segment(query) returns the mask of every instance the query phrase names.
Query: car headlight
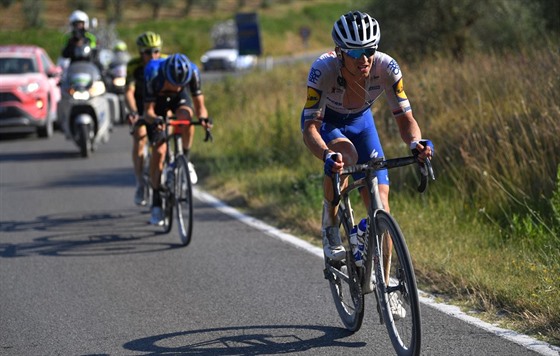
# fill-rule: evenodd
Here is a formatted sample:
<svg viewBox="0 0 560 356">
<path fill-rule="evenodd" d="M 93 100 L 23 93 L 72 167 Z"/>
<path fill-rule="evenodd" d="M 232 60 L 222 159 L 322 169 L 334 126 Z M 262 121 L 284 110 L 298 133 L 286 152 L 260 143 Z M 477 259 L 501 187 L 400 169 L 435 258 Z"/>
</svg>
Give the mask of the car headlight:
<svg viewBox="0 0 560 356">
<path fill-rule="evenodd" d="M 93 97 L 98 96 L 104 93 L 105 93 L 105 86 L 103 82 L 101 81 L 95 81 L 92 86 L 89 90 L 90 95 Z"/>
<path fill-rule="evenodd" d="M 209 59 L 208 56 L 204 55 L 201 57 L 201 62 L 204 63 L 206 63 L 208 60 Z"/>
<path fill-rule="evenodd" d="M 18 88 L 22 93 L 29 94 L 34 92 L 38 90 L 39 88 L 39 84 L 35 82 L 34 82 L 23 85 Z"/>
</svg>

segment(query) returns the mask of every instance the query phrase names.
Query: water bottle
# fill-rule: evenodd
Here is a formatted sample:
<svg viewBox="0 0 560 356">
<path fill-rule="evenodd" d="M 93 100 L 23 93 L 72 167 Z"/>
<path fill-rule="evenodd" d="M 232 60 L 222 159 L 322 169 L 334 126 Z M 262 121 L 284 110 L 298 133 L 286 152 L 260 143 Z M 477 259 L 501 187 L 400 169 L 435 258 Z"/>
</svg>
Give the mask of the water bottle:
<svg viewBox="0 0 560 356">
<path fill-rule="evenodd" d="M 366 235 L 367 227 L 367 219 L 363 218 L 358 225 L 357 230 L 357 235 L 358 245 L 361 252 L 363 253 L 364 249 L 365 235 Z"/>
<path fill-rule="evenodd" d="M 351 230 L 350 237 L 350 242 L 355 262 L 357 267 L 361 267 L 363 264 L 363 260 L 362 253 L 363 255 L 364 246 L 363 241 L 364 241 L 363 237 L 365 234 L 365 219 L 363 219 L 358 226 L 354 226 Z M 361 230 L 359 228 L 362 223 Z"/>
</svg>

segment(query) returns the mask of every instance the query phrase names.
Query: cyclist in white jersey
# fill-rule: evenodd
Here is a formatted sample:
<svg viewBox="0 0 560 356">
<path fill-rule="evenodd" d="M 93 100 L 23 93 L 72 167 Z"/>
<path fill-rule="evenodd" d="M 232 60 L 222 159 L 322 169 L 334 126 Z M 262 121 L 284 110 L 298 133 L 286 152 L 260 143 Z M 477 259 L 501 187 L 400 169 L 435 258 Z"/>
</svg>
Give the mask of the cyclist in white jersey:
<svg viewBox="0 0 560 356">
<path fill-rule="evenodd" d="M 332 35 L 335 45 L 334 51 L 323 54 L 312 64 L 307 81 L 307 100 L 301 116 L 301 127 L 304 141 L 311 153 L 324 161 L 324 198 L 322 224 L 322 233 L 324 250 L 327 257 L 337 261 L 342 260 L 345 256 L 345 251 L 340 239 L 339 230 L 335 223 L 336 206 L 332 206 L 333 192 L 331 177 L 334 172 L 340 172 L 345 165 L 365 163 L 371 158 L 384 156 L 371 111 L 371 105 L 384 92 L 397 124 L 402 140 L 413 149 L 420 151 L 420 160 L 433 154 L 433 144 L 428 140 L 423 140 L 419 126 L 413 115 L 410 103 L 404 91 L 402 73 L 397 62 L 387 54 L 377 51 L 380 38 L 380 30 L 378 22 L 366 13 L 355 11 L 341 16 L 335 23 L 332 30 Z M 389 211 L 389 181 L 386 169 L 377 173 L 381 198 L 385 210 Z M 368 207 L 369 199 L 367 192 L 361 192 L 365 203 Z M 354 174 L 353 179 L 359 179 L 364 174 Z"/>
</svg>

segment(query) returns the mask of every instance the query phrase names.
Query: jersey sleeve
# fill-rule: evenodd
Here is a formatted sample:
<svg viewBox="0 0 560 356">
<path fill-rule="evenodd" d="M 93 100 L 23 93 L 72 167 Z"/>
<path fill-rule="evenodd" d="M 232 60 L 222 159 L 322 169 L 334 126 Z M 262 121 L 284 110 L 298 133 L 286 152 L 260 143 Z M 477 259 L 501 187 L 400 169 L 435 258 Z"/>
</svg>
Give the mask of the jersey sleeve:
<svg viewBox="0 0 560 356">
<path fill-rule="evenodd" d="M 323 115 L 324 100 L 323 95 L 324 88 L 327 86 L 327 74 L 326 76 L 327 69 L 320 57 L 312 65 L 307 78 L 307 91 L 306 100 L 301 117 L 301 129 L 303 130 L 305 122 L 308 120 L 322 119 Z"/>
<path fill-rule="evenodd" d="M 197 66 L 193 63 L 192 64 L 192 71 L 193 69 L 192 77 L 189 83 L 189 86 L 190 92 L 193 97 L 196 96 L 202 95 L 201 78 L 200 72 Z"/>
<path fill-rule="evenodd" d="M 398 64 L 394 59 L 389 57 L 389 59 L 384 69 L 386 74 L 385 91 L 389 106 L 394 116 L 398 116 L 412 110 L 410 103 L 404 89 L 403 77 L 402 72 Z"/>
<path fill-rule="evenodd" d="M 144 73 L 144 81 L 145 79 L 144 88 L 144 102 L 155 102 L 156 100 L 157 92 L 155 87 L 158 73 L 159 69 L 159 60 L 152 60 L 145 66 Z"/>
</svg>

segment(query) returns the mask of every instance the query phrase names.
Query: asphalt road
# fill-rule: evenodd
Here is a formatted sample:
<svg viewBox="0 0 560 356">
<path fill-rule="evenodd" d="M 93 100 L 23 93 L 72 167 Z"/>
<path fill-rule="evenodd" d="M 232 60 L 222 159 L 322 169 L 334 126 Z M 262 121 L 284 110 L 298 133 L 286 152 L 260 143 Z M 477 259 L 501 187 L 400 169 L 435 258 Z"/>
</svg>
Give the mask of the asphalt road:
<svg viewBox="0 0 560 356">
<path fill-rule="evenodd" d="M 80 158 L 76 147 L 58 132 L 49 141 L 32 137 L 0 139 L 0 355 L 266 355 L 283 354 L 306 355 L 390 355 L 394 353 L 383 325 L 377 323 L 371 298 L 362 329 L 353 335 L 347 332 L 339 321 L 327 284 L 322 275 L 322 259 L 236 220 L 203 201 L 195 202 L 194 232 L 192 244 L 182 248 L 175 230 L 166 235 L 148 224 L 148 209 L 133 206 L 134 182 L 130 159 L 130 138 L 125 127 L 117 127 L 110 140 L 88 159 Z M 423 309 L 423 355 L 537 355 L 533 351 L 424 305 Z"/>
</svg>

